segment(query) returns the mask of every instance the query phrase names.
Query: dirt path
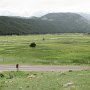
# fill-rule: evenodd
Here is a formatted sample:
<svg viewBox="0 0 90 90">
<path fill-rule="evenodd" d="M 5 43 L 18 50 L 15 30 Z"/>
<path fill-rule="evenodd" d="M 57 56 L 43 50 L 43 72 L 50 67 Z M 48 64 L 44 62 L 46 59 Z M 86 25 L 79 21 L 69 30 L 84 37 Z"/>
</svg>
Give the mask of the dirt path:
<svg viewBox="0 0 90 90">
<path fill-rule="evenodd" d="M 22 71 L 64 71 L 62 72 L 71 70 L 75 71 L 86 70 L 90 70 L 90 67 L 88 66 L 55 66 L 41 65 L 20 65 L 19 70 Z M 1 73 L 3 71 L 16 71 L 16 66 L 14 65 L 0 65 L 0 69 Z"/>
</svg>

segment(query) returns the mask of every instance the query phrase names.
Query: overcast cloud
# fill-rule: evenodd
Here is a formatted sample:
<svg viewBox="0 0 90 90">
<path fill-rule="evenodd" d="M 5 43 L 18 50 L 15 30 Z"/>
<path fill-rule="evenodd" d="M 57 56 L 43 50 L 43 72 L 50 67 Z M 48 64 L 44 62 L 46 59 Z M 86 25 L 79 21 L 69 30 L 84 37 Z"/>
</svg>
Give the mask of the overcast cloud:
<svg viewBox="0 0 90 90">
<path fill-rule="evenodd" d="M 90 13 L 90 0 L 0 0 L 0 15 L 5 15 L 20 16 L 29 16 L 36 15 L 34 16 L 38 15 L 37 16 L 44 14 L 48 12 L 79 12 Z"/>
</svg>

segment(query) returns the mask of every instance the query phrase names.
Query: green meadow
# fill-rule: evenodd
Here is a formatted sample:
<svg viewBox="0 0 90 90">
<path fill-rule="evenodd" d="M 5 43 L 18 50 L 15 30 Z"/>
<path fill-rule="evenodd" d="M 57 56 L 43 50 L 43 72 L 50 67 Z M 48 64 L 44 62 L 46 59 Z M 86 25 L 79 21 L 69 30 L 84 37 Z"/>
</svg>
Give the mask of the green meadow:
<svg viewBox="0 0 90 90">
<path fill-rule="evenodd" d="M 18 72 L 12 71 L 10 72 L 6 72 L 0 73 L 0 90 L 90 90 L 90 71 L 80 71 L 78 72 L 79 71 L 75 72 L 77 71 L 73 72 L 74 71 L 70 72 L 20 72 L 22 71 Z"/>
<path fill-rule="evenodd" d="M 19 36 L 0 36 L 0 64 L 17 64 L 15 63 L 24 64 L 42 64 L 50 65 L 71 64 L 90 64 L 90 35 L 88 34 L 77 34 L 79 33 L 74 34 L 68 33 L 70 34 L 51 34 L 37 35 Z M 32 42 L 35 42 L 37 47 L 33 48 L 29 46 Z"/>
</svg>

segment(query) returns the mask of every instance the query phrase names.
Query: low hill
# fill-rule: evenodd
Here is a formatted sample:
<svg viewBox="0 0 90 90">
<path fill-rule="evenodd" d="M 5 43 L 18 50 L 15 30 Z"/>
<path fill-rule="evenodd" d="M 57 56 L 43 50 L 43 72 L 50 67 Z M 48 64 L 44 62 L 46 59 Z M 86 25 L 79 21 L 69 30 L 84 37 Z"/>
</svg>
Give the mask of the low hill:
<svg viewBox="0 0 90 90">
<path fill-rule="evenodd" d="M 72 13 L 51 13 L 47 14 L 41 17 L 37 18 L 38 17 L 26 18 L 16 17 L 4 16 L 0 16 L 0 35 L 11 35 L 16 34 L 14 35 L 30 34 L 38 34 L 53 33 L 83 33 L 88 32 L 86 33 L 90 32 L 90 24 L 87 19 L 86 19 L 82 16 L 78 14 Z"/>
</svg>

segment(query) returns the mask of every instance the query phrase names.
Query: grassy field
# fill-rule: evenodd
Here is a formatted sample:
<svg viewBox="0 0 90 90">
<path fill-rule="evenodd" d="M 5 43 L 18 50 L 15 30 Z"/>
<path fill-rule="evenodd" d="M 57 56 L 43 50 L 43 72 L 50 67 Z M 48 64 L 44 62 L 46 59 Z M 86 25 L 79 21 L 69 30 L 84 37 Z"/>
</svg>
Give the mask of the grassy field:
<svg viewBox="0 0 90 90">
<path fill-rule="evenodd" d="M 52 35 L 49 34 L 45 35 L 37 35 L 19 36 L 0 36 L 0 64 L 14 64 L 18 63 L 23 64 L 45 64 L 52 65 L 69 64 L 90 64 L 90 35 L 84 34 L 56 34 Z M 34 48 L 29 47 L 29 45 L 33 42 L 34 42 L 38 45 Z M 44 38 L 45 40 L 42 39 Z"/>
<path fill-rule="evenodd" d="M 16 72 L 12 71 L 10 72 L 6 72 L 0 73 L 0 90 L 90 90 L 90 71 L 86 71 L 72 72 L 62 72 L 64 73 L 60 72 Z"/>
</svg>

